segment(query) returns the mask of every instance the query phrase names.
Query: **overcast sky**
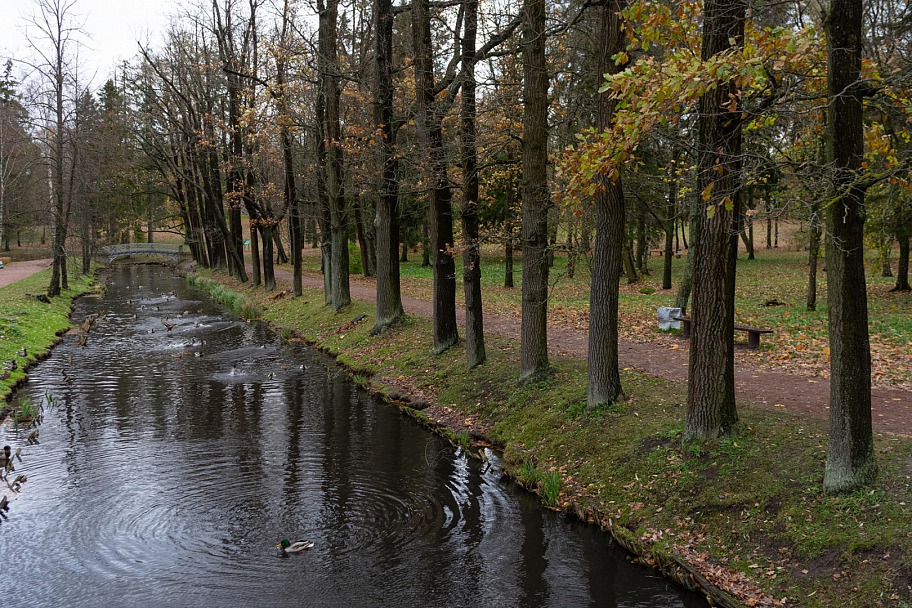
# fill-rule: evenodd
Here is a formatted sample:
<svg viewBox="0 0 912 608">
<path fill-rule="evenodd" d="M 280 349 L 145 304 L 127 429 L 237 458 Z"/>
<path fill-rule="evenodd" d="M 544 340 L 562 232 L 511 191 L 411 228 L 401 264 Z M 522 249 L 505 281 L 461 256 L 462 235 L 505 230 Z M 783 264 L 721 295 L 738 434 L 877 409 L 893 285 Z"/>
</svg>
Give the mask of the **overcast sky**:
<svg viewBox="0 0 912 608">
<path fill-rule="evenodd" d="M 97 88 L 112 75 L 113 69 L 120 61 L 133 57 L 137 52 L 136 40 L 150 40 L 154 46 L 159 46 L 160 34 L 166 27 L 169 13 L 173 12 L 176 0 L 76 0 L 71 11 L 78 23 L 83 23 L 86 35 L 82 37 L 83 47 L 80 51 L 81 63 L 80 73 L 88 77 L 94 75 L 93 85 Z M 31 16 L 38 10 L 35 0 L 0 0 L 0 69 L 10 55 L 15 59 L 25 59 L 34 53 L 28 47 L 26 35 L 36 29 L 30 25 Z"/>
</svg>

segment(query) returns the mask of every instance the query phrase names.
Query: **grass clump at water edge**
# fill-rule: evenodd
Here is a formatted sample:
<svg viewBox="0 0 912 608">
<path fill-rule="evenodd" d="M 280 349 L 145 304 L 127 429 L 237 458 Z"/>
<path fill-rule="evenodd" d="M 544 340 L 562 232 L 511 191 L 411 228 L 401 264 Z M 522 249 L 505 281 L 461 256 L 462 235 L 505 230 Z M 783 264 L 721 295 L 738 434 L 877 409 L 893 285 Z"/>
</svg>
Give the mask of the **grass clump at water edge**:
<svg viewBox="0 0 912 608">
<path fill-rule="evenodd" d="M 39 408 L 27 398 L 23 397 L 19 402 L 18 407 L 12 415 L 13 419 L 16 424 L 30 423 L 39 417 Z"/>
</svg>

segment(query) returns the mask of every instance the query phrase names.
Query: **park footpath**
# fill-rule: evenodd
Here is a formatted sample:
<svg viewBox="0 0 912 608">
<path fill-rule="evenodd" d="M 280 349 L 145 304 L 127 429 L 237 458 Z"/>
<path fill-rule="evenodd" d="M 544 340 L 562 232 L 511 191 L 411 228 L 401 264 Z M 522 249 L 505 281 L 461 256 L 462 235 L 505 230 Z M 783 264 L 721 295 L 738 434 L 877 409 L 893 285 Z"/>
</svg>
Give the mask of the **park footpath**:
<svg viewBox="0 0 912 608">
<path fill-rule="evenodd" d="M 43 259 L 39 260 L 20 261 L 6 265 L 0 270 L 0 288 L 26 278 L 51 266 L 52 261 L 48 259 Z"/>
</svg>

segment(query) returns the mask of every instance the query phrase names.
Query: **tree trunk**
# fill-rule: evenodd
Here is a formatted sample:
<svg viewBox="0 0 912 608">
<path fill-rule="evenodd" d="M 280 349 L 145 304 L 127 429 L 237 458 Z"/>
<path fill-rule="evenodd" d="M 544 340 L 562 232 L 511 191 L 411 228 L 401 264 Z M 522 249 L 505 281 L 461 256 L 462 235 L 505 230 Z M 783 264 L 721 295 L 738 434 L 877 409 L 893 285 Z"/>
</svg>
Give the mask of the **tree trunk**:
<svg viewBox="0 0 912 608">
<path fill-rule="evenodd" d="M 896 276 L 896 282 L 892 291 L 910 291 L 909 274 L 909 266 L 910 236 L 906 231 L 896 236 L 899 243 L 899 253 L 898 268 Z"/>
<path fill-rule="evenodd" d="M 317 160 L 316 175 L 318 202 L 318 211 L 319 235 L 321 254 L 321 272 L 323 276 L 324 290 L 324 304 L 330 306 L 333 300 L 332 295 L 333 288 L 330 269 L 332 256 L 331 225 L 331 214 L 326 182 L 327 178 L 326 173 L 327 158 L 325 126 L 325 98 L 324 94 L 318 94 L 315 101 L 316 141 Z"/>
<path fill-rule="evenodd" d="M 688 253 L 683 272 L 676 301 L 676 307 L 681 308 L 682 313 L 686 313 L 689 305 L 689 301 L 693 286 L 693 265 L 695 256 L 699 246 L 699 237 L 697 231 L 701 215 L 704 213 L 702 205 L 695 200 L 690 203 L 688 210 L 689 212 L 689 218 L 688 227 L 690 234 L 689 248 L 685 238 L 685 247 Z M 682 237 L 686 234 L 682 226 Z"/>
<path fill-rule="evenodd" d="M 808 311 L 816 311 L 818 263 L 820 252 L 820 242 L 822 229 L 818 206 L 815 204 L 810 222 L 808 269 L 808 286 L 806 307 Z"/>
<path fill-rule="evenodd" d="M 292 271 L 292 292 L 294 296 L 301 296 L 303 292 L 302 276 L 303 272 L 303 261 L 302 257 L 304 244 L 301 226 L 300 210 L 297 192 L 292 141 L 288 126 L 287 107 L 285 85 L 285 59 L 276 61 L 277 67 L 277 86 L 279 90 L 279 109 L 281 120 L 280 136 L 283 158 L 284 190 L 284 197 L 289 226 L 289 244 L 291 251 Z M 283 18 L 283 29 L 282 38 L 284 41 L 286 22 Z M 280 50 L 280 54 L 286 51 Z"/>
<path fill-rule="evenodd" d="M 261 264 L 258 231 L 255 225 L 252 216 L 249 229 L 251 248 L 252 276 L 252 282 L 254 287 L 258 287 L 262 284 L 261 271 Z M 248 216 L 250 215 L 248 210 Z"/>
<path fill-rule="evenodd" d="M 884 236 L 879 243 L 879 249 L 882 267 L 881 276 L 883 278 L 892 278 L 893 276 L 891 265 L 891 254 L 893 246 L 893 236 Z"/>
<path fill-rule="evenodd" d="M 432 246 L 430 242 L 429 231 L 429 221 L 426 217 L 422 223 L 422 260 L 421 267 L 425 268 L 431 266 L 431 262 L 433 258 Z"/>
<path fill-rule="evenodd" d="M 568 229 L 566 244 L 567 258 L 566 273 L 568 278 L 573 279 L 575 276 L 575 271 L 578 257 L 579 257 L 578 249 L 575 243 L 575 231 L 571 229 Z"/>
<path fill-rule="evenodd" d="M 325 164 L 326 188 L 329 203 L 331 240 L 330 265 L 329 269 L 332 289 L 331 306 L 336 313 L 351 303 L 349 274 L 348 231 L 348 211 L 343 190 L 342 140 L 340 118 L 340 95 L 337 56 L 338 0 L 318 0 L 319 22 L 319 57 L 321 93 L 325 99 L 323 133 L 325 140 L 326 160 Z"/>
<path fill-rule="evenodd" d="M 277 263 L 286 264 L 290 261 L 283 244 L 281 236 L 281 231 L 278 226 L 280 220 L 276 220 L 277 227 L 273 232 L 274 243 Z"/>
<path fill-rule="evenodd" d="M 663 228 L 665 232 L 665 245 L 663 269 L 663 279 L 662 288 L 666 290 L 672 288 L 673 254 L 673 243 L 677 236 L 677 224 L 676 220 L 677 212 L 677 175 L 678 151 L 675 147 L 668 173 L 669 181 L 668 200 L 666 206 L 666 216 Z"/>
<path fill-rule="evenodd" d="M 549 208 L 548 231 L 549 235 L 548 240 L 549 244 L 547 252 L 548 260 L 548 267 L 553 269 L 555 257 L 555 249 L 557 242 L 557 235 L 560 216 L 559 211 L 555 206 L 549 204 Z"/>
<path fill-rule="evenodd" d="M 65 289 L 66 263 L 65 243 L 67 230 L 68 214 L 63 192 L 64 184 L 63 164 L 64 160 L 64 108 L 63 104 L 64 70 L 62 19 L 57 19 L 58 29 L 55 43 L 57 52 L 56 61 L 53 67 L 54 72 L 55 104 L 54 153 L 48 168 L 49 177 L 48 181 L 51 192 L 52 206 L 52 217 L 54 224 L 52 244 L 52 275 L 47 294 L 51 298 L 60 295 L 61 289 Z M 53 168 L 53 179 L 50 178 Z M 57 17 L 63 17 L 58 13 Z"/>
<path fill-rule="evenodd" d="M 291 251 L 292 273 L 292 292 L 295 297 L 303 295 L 303 250 L 305 241 L 303 231 L 300 201 L 298 200 L 294 158 L 293 142 L 289 127 L 292 120 L 289 114 L 288 108 L 286 72 L 287 68 L 289 25 L 291 18 L 289 0 L 285 0 L 283 4 L 279 46 L 274 53 L 276 67 L 277 105 L 280 123 L 280 137 L 283 160 L 284 190 L 285 211 L 289 224 L 289 244 Z"/>
<path fill-rule="evenodd" d="M 617 402 L 624 397 L 620 378 L 618 343 L 619 333 L 618 312 L 620 279 L 626 215 L 624 193 L 620 173 L 613 176 L 600 176 L 596 198 L 595 250 L 593 255 L 590 294 L 590 315 L 587 368 L 587 406 L 594 409 Z M 625 49 L 624 21 L 621 15 L 627 0 L 613 0 L 599 8 L 599 27 L 597 69 L 598 75 L 619 73 L 626 66 L 618 64 L 611 58 Z M 609 90 L 598 95 L 596 127 L 600 133 L 612 127 L 617 102 Z"/>
<path fill-rule="evenodd" d="M 545 374 L 549 367 L 547 341 L 548 276 L 548 219 L 549 191 L 547 171 L 548 151 L 548 75 L 545 56 L 545 24 L 546 0 L 524 0 L 522 48 L 523 66 L 523 101 L 524 107 L 522 153 L 523 160 L 522 221 L 522 247 L 523 257 L 521 325 L 521 359 L 520 382 Z"/>
<path fill-rule="evenodd" d="M 768 189 L 766 189 L 766 249 L 772 249 L 772 197 Z"/>
<path fill-rule="evenodd" d="M 274 238 L 275 226 L 271 224 L 271 220 L 265 220 L 259 225 L 263 243 L 263 263 L 264 285 L 266 291 L 273 291 L 276 287 L 276 282 L 274 264 Z"/>
<path fill-rule="evenodd" d="M 504 246 L 505 262 L 504 287 L 510 289 L 515 288 L 514 277 L 514 255 L 513 232 L 512 222 L 508 221 L 505 226 L 506 237 Z"/>
<path fill-rule="evenodd" d="M 755 260 L 754 237 L 753 211 L 754 209 L 754 189 L 752 186 L 748 191 L 747 208 L 743 214 L 743 220 L 745 225 L 742 233 L 745 237 L 744 241 L 748 256 L 747 260 Z"/>
<path fill-rule="evenodd" d="M 463 207 L 461 216 L 463 233 L 463 274 L 466 320 L 466 350 L 467 364 L 470 369 L 484 362 L 486 358 L 484 337 L 481 281 L 478 203 L 479 186 L 476 132 L 476 101 L 475 60 L 478 13 L 478 0 L 464 0 L 465 12 L 464 34 L 462 42 L 462 102 L 461 111 L 462 131 L 461 136 L 464 185 Z"/>
<path fill-rule="evenodd" d="M 356 237 L 358 244 L 361 260 L 362 276 L 367 277 L 373 276 L 373 266 L 364 218 L 365 213 L 362 208 L 362 199 L 356 195 L 355 202 L 349 207 L 353 210 L 356 228 Z"/>
<path fill-rule="evenodd" d="M 867 296 L 864 269 L 863 235 L 865 219 L 864 192 L 858 184 L 856 172 L 861 168 L 864 151 L 864 130 L 861 82 L 861 49 L 864 38 L 862 27 L 863 11 L 862 0 L 832 0 L 827 23 L 828 60 L 828 93 L 827 148 L 828 166 L 835 170 L 832 193 L 835 199 L 830 205 L 827 220 L 827 242 L 826 252 L 829 324 L 830 368 L 830 429 L 823 489 L 829 493 L 851 492 L 875 480 L 877 469 L 873 449 L 871 410 L 871 361 L 868 328 Z"/>
<path fill-rule="evenodd" d="M 368 201 L 366 206 L 361 206 L 360 211 L 364 228 L 365 236 L 365 243 L 367 251 L 368 267 L 369 267 L 367 276 L 376 277 L 376 230 L 374 224 L 371 220 L 372 212 L 370 201 Z"/>
<path fill-rule="evenodd" d="M 639 279 L 632 250 L 632 244 L 626 242 L 622 240 L 622 243 L 625 243 L 622 249 L 623 274 L 627 277 L 627 284 L 635 284 Z"/>
<path fill-rule="evenodd" d="M 429 0 L 412 0 L 412 27 L 413 35 L 417 125 L 424 151 L 428 190 L 430 199 L 429 212 L 430 245 L 433 251 L 433 349 L 435 354 L 442 353 L 458 341 L 455 298 L 456 291 L 455 260 L 451 251 L 454 244 L 452 212 L 452 196 L 447 173 L 447 160 L 444 148 L 440 114 L 435 102 L 433 52 L 431 33 Z"/>
<path fill-rule="evenodd" d="M 399 216 L 398 159 L 395 148 L 397 132 L 393 128 L 394 89 L 392 76 L 393 64 L 392 44 L 394 15 L 391 0 L 375 0 L 376 19 L 375 78 L 375 130 L 380 135 L 377 147 L 377 165 L 380 169 L 379 196 L 375 211 L 376 253 L 376 320 L 372 332 L 379 333 L 392 326 L 404 317 L 401 295 L 399 262 L 407 261 L 407 243 L 402 243 L 402 259 L 397 258 L 400 238 Z"/>
<path fill-rule="evenodd" d="M 719 82 L 701 97 L 699 123 L 698 191 L 706 204 L 700 211 L 697 226 L 699 245 L 693 253 L 693 300 L 687 408 L 684 435 L 685 439 L 704 439 L 729 434 L 738 419 L 735 403 L 733 326 L 734 320 L 735 270 L 737 258 L 741 189 L 742 141 L 741 108 L 731 108 L 731 100 L 740 99 L 740 91 L 734 79 Z M 743 43 L 746 3 L 742 0 L 708 0 L 704 16 L 702 56 L 704 61 Z"/>
<path fill-rule="evenodd" d="M 636 267 L 643 276 L 647 276 L 650 274 L 648 269 L 649 255 L 649 244 L 646 235 L 646 211 L 643 204 L 636 205 L 637 223 L 636 260 Z"/>
</svg>

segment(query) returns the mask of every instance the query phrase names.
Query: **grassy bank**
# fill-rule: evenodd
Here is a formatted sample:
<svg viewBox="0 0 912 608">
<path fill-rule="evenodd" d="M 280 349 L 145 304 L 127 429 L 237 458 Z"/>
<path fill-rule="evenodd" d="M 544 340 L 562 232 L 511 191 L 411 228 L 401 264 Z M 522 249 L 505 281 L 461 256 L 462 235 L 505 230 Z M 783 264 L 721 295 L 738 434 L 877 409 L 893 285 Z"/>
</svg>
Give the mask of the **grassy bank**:
<svg viewBox="0 0 912 608">
<path fill-rule="evenodd" d="M 74 299 L 91 288 L 93 277 L 70 276 L 70 288 L 49 303 L 45 303 L 33 298 L 29 294 L 44 294 L 50 281 L 50 270 L 45 270 L 23 280 L 0 288 L 0 362 L 15 361 L 17 369 L 10 371 L 8 376 L 0 382 L 0 399 L 8 399 L 14 387 L 25 379 L 27 367 L 47 354 L 58 338 L 59 334 L 70 326 L 69 315 Z M 6 370 L 0 368 L 0 375 L 6 375 Z M 24 357 L 21 352 L 24 346 L 27 351 Z"/>
<path fill-rule="evenodd" d="M 912 440 L 880 435 L 876 444 L 880 475 L 876 487 L 844 497 L 824 497 L 820 489 L 826 445 L 825 421 L 740 406 L 741 422 L 734 437 L 702 444 L 684 444 L 681 439 L 684 415 L 685 386 L 627 371 L 622 378 L 629 398 L 622 405 L 594 412 L 585 407 L 585 361 L 555 359 L 553 376 L 535 385 L 517 386 L 518 343 L 496 336 L 487 336 L 489 362 L 472 372 L 465 369 L 464 354 L 458 347 L 437 357 L 431 353 L 431 328 L 428 320 L 412 318 L 380 336 L 370 336 L 374 306 L 359 302 L 337 315 L 323 305 L 323 293 L 308 290 L 302 298 L 248 289 L 218 274 L 196 274 L 195 282 L 246 315 L 263 317 L 287 340 L 304 339 L 329 352 L 354 371 L 361 382 L 460 444 L 483 436 L 502 448 L 508 472 L 540 495 L 545 505 L 568 512 L 611 531 L 624 545 L 687 584 L 706 580 L 730 596 L 732 605 L 869 606 L 912 606 Z"/>
</svg>

